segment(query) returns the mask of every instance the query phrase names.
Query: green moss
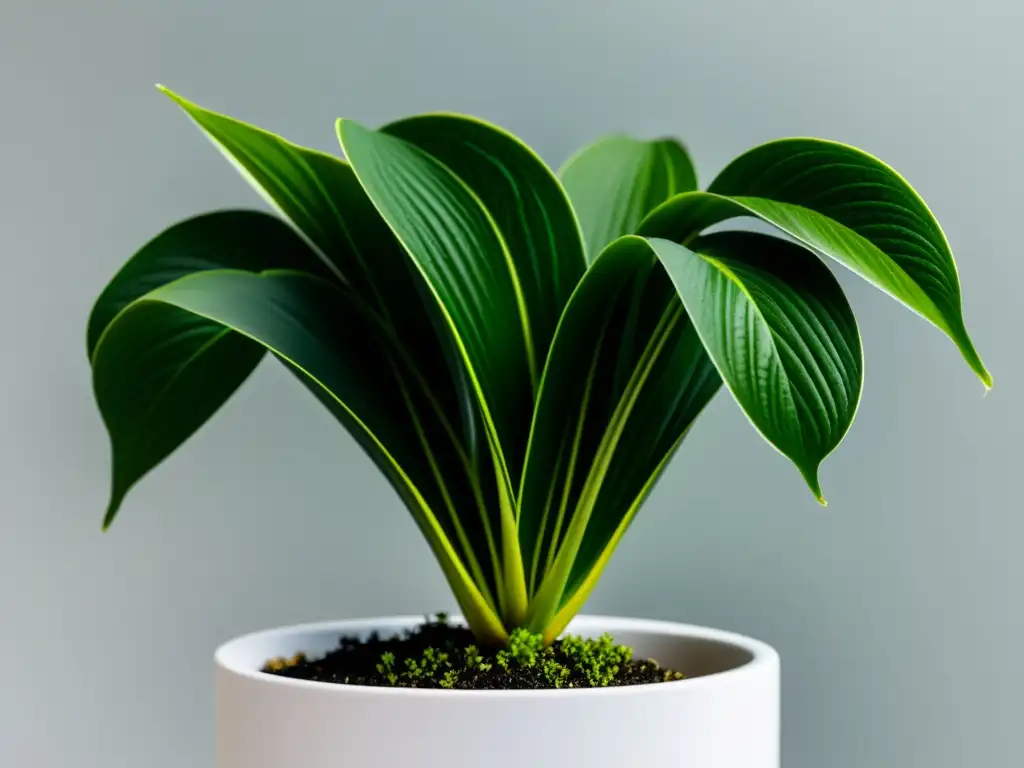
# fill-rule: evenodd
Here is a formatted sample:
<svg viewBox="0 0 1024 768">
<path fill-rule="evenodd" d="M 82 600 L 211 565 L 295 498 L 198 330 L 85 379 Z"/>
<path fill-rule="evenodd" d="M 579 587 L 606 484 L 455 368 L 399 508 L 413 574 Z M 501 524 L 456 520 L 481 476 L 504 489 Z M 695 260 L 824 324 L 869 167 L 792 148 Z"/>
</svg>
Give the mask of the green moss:
<svg viewBox="0 0 1024 768">
<path fill-rule="evenodd" d="M 583 675 L 592 687 L 604 687 L 612 684 L 620 672 L 632 659 L 632 649 L 627 646 L 615 644 L 611 636 L 606 633 L 595 639 L 585 639 L 573 636 L 566 636 L 561 643 L 561 650 L 574 670 Z"/>
<path fill-rule="evenodd" d="M 631 647 L 616 644 L 608 634 L 593 639 L 567 636 L 546 647 L 541 636 L 520 628 L 511 631 L 507 647 L 500 649 L 483 649 L 474 643 L 472 635 L 463 627 L 451 625 L 443 613 L 405 636 L 388 639 L 350 640 L 334 655 L 325 660 L 310 661 L 298 656 L 288 659 L 272 659 L 265 667 L 266 671 L 293 677 L 304 677 L 304 667 L 311 667 L 317 675 L 305 679 L 324 679 L 324 674 L 331 674 L 330 681 L 359 685 L 454 689 L 513 688 L 584 688 L 659 682 L 682 679 L 677 672 L 663 670 L 655 660 L 633 660 Z"/>
<path fill-rule="evenodd" d="M 486 672 L 493 668 L 493 664 L 480 654 L 479 648 L 475 645 L 468 645 L 465 650 L 464 662 L 465 670 L 472 671 Z"/>
<path fill-rule="evenodd" d="M 571 669 L 553 658 L 549 657 L 544 659 L 541 665 L 545 679 L 552 688 L 561 688 L 567 685 L 571 685 L 570 681 L 571 673 Z"/>
<path fill-rule="evenodd" d="M 449 689 L 454 688 L 459 678 L 458 673 L 454 670 L 448 670 L 442 677 L 439 683 L 442 688 L 447 688 Z"/>
<path fill-rule="evenodd" d="M 545 650 L 541 634 L 531 634 L 527 629 L 519 628 L 512 631 L 509 638 L 508 654 L 520 667 L 529 669 L 536 666 L 541 655 Z"/>
</svg>

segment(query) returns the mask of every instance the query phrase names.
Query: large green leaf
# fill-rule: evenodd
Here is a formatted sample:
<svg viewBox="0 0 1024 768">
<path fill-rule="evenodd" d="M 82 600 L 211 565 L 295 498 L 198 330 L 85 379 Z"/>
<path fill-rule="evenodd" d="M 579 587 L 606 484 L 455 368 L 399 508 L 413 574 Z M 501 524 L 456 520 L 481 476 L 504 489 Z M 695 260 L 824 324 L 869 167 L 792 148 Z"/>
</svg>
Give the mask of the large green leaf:
<svg viewBox="0 0 1024 768">
<path fill-rule="evenodd" d="M 156 366 L 150 373 L 141 367 L 136 374 L 165 382 L 157 396 L 134 401 L 140 410 L 106 411 L 113 444 L 113 486 L 104 525 L 111 524 L 129 488 L 201 426 L 245 380 L 262 357 L 263 350 L 217 324 L 193 317 L 185 319 L 174 337 L 161 342 L 161 347 L 147 352 L 146 363 Z M 250 211 L 226 211 L 203 215 L 175 224 L 150 241 L 125 264 L 99 297 L 90 316 L 87 334 L 87 350 L 91 359 L 104 331 L 124 308 L 148 292 L 186 275 L 207 270 L 231 268 L 258 271 L 273 268 L 305 269 L 313 274 L 327 274 L 317 258 L 286 224 L 267 214 Z M 174 364 L 160 363 L 160 356 L 165 353 Z"/>
<path fill-rule="evenodd" d="M 849 428 L 859 402 L 863 377 L 862 350 L 854 315 L 835 277 L 815 256 L 796 244 L 759 234 L 736 232 L 704 236 L 685 248 L 669 241 L 654 239 L 648 241 L 666 269 L 704 345 L 729 390 L 750 419 L 767 440 L 796 464 L 816 497 L 824 503 L 818 479 L 818 465 L 837 446 Z"/>
<path fill-rule="evenodd" d="M 353 189 L 358 193 L 358 185 L 353 185 L 349 170 L 342 161 L 325 153 L 298 146 L 272 133 L 219 113 L 205 109 L 160 85 L 161 90 L 187 113 L 211 141 L 264 199 L 287 219 L 338 275 L 358 288 L 365 288 L 364 274 L 369 263 L 350 228 L 354 218 L 345 215 L 346 205 L 352 203 Z"/>
<path fill-rule="evenodd" d="M 424 276 L 457 341 L 478 395 L 494 462 L 498 466 L 507 621 L 517 624 L 526 606 L 526 591 L 516 528 L 513 489 L 518 483 L 528 435 L 540 358 L 530 303 L 541 296 L 525 285 L 557 286 L 552 267 L 566 260 L 578 262 L 578 244 L 573 246 L 574 226 L 560 217 L 558 207 L 547 207 L 547 220 L 532 207 L 492 212 L 487 204 L 514 204 L 530 193 L 546 206 L 565 205 L 552 179 L 536 166 L 536 161 L 503 135 L 479 123 L 471 131 L 477 142 L 485 142 L 494 163 L 500 160 L 501 168 L 482 169 L 467 181 L 452 168 L 466 170 L 475 145 L 439 138 L 436 131 L 445 126 L 425 117 L 424 122 L 395 129 L 443 156 L 444 162 L 413 143 L 388 132 L 372 131 L 350 120 L 339 121 L 338 132 L 344 150 L 363 187 Z M 498 171 L 511 176 L 520 196 L 500 197 L 485 189 Z M 535 249 L 533 253 L 514 258 L 506 238 Z M 538 310 L 545 317 L 558 307 L 549 301 Z M 566 289 L 544 291 L 561 302 Z M 529 263 L 532 273 L 527 280 L 521 271 Z"/>
<path fill-rule="evenodd" d="M 443 411 L 461 413 L 465 448 L 472 454 L 478 419 L 474 397 L 444 323 L 430 302 L 423 302 L 421 280 L 413 271 L 404 251 L 366 196 L 348 163 L 328 154 L 296 145 L 270 132 L 201 107 L 166 89 L 161 89 L 183 109 L 259 194 L 292 223 L 336 275 L 372 305 L 392 325 L 425 381 L 431 383 L 431 397 Z"/>
<path fill-rule="evenodd" d="M 165 401 L 163 394 L 183 376 L 190 376 L 194 353 L 189 342 L 199 326 L 206 336 L 215 327 L 255 346 L 270 350 L 331 401 L 335 413 L 394 485 L 419 523 L 473 628 L 494 641 L 504 636 L 504 630 L 458 553 L 453 520 L 440 518 L 446 508 L 436 469 L 422 459 L 422 423 L 416 419 L 411 395 L 399 370 L 403 365 L 378 317 L 358 298 L 327 281 L 304 272 L 273 270 L 258 274 L 234 270 L 201 271 L 158 287 L 129 304 L 106 326 L 93 354 L 94 387 L 100 408 L 115 440 L 159 406 L 162 428 L 137 436 L 129 457 L 143 454 L 175 437 L 174 417 L 191 418 L 194 405 L 184 400 Z"/>
<path fill-rule="evenodd" d="M 582 241 L 575 215 L 557 178 L 536 154 L 517 138 L 497 127 L 471 117 L 448 114 L 427 114 L 389 124 L 380 130 L 415 145 L 441 162 L 469 187 L 490 214 L 507 247 L 514 266 L 514 275 L 525 306 L 533 354 L 530 366 L 533 377 L 538 378 L 563 309 L 586 267 Z"/>
<path fill-rule="evenodd" d="M 547 364 L 535 417 L 521 495 L 521 540 L 533 598 L 530 619 L 534 631 L 547 631 L 558 609 L 575 594 L 588 575 L 600 569 L 693 420 L 718 389 L 720 380 L 664 271 L 650 250 L 610 247 L 592 264 L 566 309 Z"/>
<path fill-rule="evenodd" d="M 878 159 L 849 146 L 816 139 L 786 139 L 759 146 L 732 162 L 713 182 L 708 193 L 696 192 L 677 196 L 651 213 L 638 229 L 641 234 L 686 243 L 705 228 L 734 217 L 750 216 L 762 219 L 823 254 L 833 258 L 930 321 L 952 339 L 987 388 L 992 382 L 964 326 L 958 277 L 953 257 L 940 227 L 923 201 L 902 177 Z"/>
<path fill-rule="evenodd" d="M 697 189 L 697 176 L 687 151 L 680 143 L 672 139 L 645 141 L 617 134 L 605 137 L 579 151 L 560 169 L 559 173 L 581 223 L 589 257 L 593 260 L 607 244 L 620 236 L 635 233 L 640 222 L 646 214 L 673 195 Z"/>
<path fill-rule="evenodd" d="M 633 374 L 610 414 L 597 411 L 597 445 L 586 452 L 586 477 L 573 497 L 574 505 L 563 539 L 530 608 L 535 628 L 554 636 L 580 607 L 642 501 L 678 443 L 718 386 L 716 370 L 755 427 L 780 451 L 794 461 L 820 500 L 817 465 L 839 443 L 853 419 L 863 382 L 860 343 L 853 315 L 837 282 L 825 266 L 802 247 L 784 240 L 751 233 L 725 233 L 703 237 L 688 248 L 666 240 L 623 237 L 599 256 L 566 313 L 565 357 L 600 353 L 608 332 L 597 306 L 612 306 L 629 292 L 629 275 L 666 275 L 673 290 L 666 294 L 663 283 L 655 282 L 658 298 L 643 303 L 661 312 L 638 326 L 650 329 L 641 353 L 633 360 Z M 601 330 L 573 331 L 568 322 L 578 308 L 578 323 L 598 317 Z M 561 328 L 552 357 L 552 375 L 562 341 Z M 552 407 L 567 408 L 554 394 Z M 592 343 L 585 343 L 579 334 L 588 333 Z M 555 413 L 547 412 L 547 420 L 558 421 Z M 575 367 L 582 370 L 584 362 L 576 357 Z"/>
<path fill-rule="evenodd" d="M 420 459 L 436 465 L 436 482 L 443 491 L 444 501 L 480 560 L 479 582 L 502 591 L 495 528 L 500 525 L 498 492 L 490 455 L 479 451 L 476 436 L 482 431 L 476 396 L 449 328 L 421 276 L 360 185 L 349 164 L 330 155 L 293 144 L 272 133 L 199 106 L 166 90 L 260 194 L 287 218 L 342 282 L 375 311 L 392 337 L 396 353 L 408 364 L 401 375 L 413 401 L 411 418 L 425 427 L 418 436 L 424 455 Z M 454 456 L 459 466 L 446 469 L 443 464 Z M 435 421 L 441 429 L 428 429 Z"/>
</svg>

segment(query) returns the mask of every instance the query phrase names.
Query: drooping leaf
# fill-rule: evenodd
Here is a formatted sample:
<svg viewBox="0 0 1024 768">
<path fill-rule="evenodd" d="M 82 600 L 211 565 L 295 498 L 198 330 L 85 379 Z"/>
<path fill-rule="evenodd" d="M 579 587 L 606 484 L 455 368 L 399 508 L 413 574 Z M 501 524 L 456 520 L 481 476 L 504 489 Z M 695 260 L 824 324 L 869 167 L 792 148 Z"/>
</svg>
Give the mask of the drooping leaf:
<svg viewBox="0 0 1024 768">
<path fill-rule="evenodd" d="M 473 453 L 478 418 L 475 399 L 442 318 L 430 302 L 424 302 L 418 274 L 412 271 L 407 256 L 362 189 L 349 164 L 331 155 L 296 145 L 268 131 L 201 107 L 165 88 L 160 89 L 185 111 L 260 196 L 286 218 L 339 278 L 372 305 L 390 323 L 432 388 L 431 396 L 445 412 L 460 412 L 467 451 Z"/>
<path fill-rule="evenodd" d="M 579 151 L 560 169 L 559 174 L 581 223 L 589 259 L 594 260 L 605 246 L 620 236 L 635 233 L 641 220 L 657 206 L 674 195 L 697 189 L 697 175 L 691 160 L 683 145 L 672 139 L 645 141 L 617 134 L 605 137 Z"/>
<path fill-rule="evenodd" d="M 686 149 L 672 140 L 645 142 L 615 135 L 584 149 L 561 170 L 566 190 L 529 148 L 497 127 L 453 114 L 405 119 L 374 132 L 345 121 L 338 132 L 352 165 L 169 94 L 290 225 L 260 214 L 231 212 L 195 219 L 165 233 L 125 266 L 98 301 L 87 331 L 96 395 L 114 444 L 114 490 L 108 523 L 128 488 L 215 413 L 269 348 L 354 436 L 391 482 L 423 531 L 473 628 L 485 642 L 499 642 L 524 621 L 551 641 L 582 606 L 632 520 L 701 410 L 723 381 L 755 427 L 798 467 L 819 498 L 818 465 L 844 436 L 856 409 L 862 377 L 859 335 L 845 298 L 824 266 L 798 244 L 761 235 L 703 233 L 727 219 L 752 215 L 774 225 L 805 246 L 842 262 L 949 334 L 987 387 L 991 380 L 963 327 L 959 280 L 946 239 L 921 199 L 893 170 L 857 149 L 811 139 L 775 141 L 739 157 L 701 194 Z"/>
<path fill-rule="evenodd" d="M 181 107 L 261 195 L 290 222 L 343 284 L 375 310 L 392 338 L 396 353 L 408 363 L 403 382 L 412 400 L 410 417 L 425 427 L 418 437 L 427 461 L 437 462 L 455 456 L 458 467 L 434 473 L 453 517 L 464 532 L 480 562 L 480 583 L 500 590 L 501 573 L 497 555 L 498 496 L 490 454 L 480 454 L 476 438 L 482 430 L 476 396 L 447 323 L 413 264 L 362 188 L 348 163 L 325 153 L 301 147 L 267 131 L 201 107 L 165 89 L 165 93 Z M 441 427 L 435 431 L 426 427 L 435 422 Z"/>
<path fill-rule="evenodd" d="M 136 402 L 134 389 L 122 394 L 141 410 L 121 412 L 129 417 L 118 420 L 115 411 L 108 412 L 116 423 L 107 422 L 113 442 L 113 487 L 104 525 L 111 524 L 128 489 L 199 428 L 245 380 L 263 356 L 263 350 L 219 325 L 193 316 L 184 320 L 180 329 L 162 344 L 173 348 L 148 350 L 146 362 L 156 367 L 150 373 L 140 367 L 138 374 L 164 382 L 159 395 Z M 122 310 L 143 295 L 181 277 L 201 271 L 231 268 L 258 271 L 274 268 L 306 270 L 313 274 L 327 274 L 321 263 L 287 225 L 270 215 L 252 211 L 225 211 L 198 216 L 171 226 L 140 249 L 122 268 L 99 297 L 90 316 L 87 334 L 87 351 L 91 359 L 104 332 Z M 164 352 L 173 363 L 159 363 Z"/>
<path fill-rule="evenodd" d="M 777 449 L 794 461 L 818 498 L 817 466 L 838 444 L 851 423 L 860 396 L 862 377 L 860 343 L 853 315 L 835 279 L 822 263 L 800 246 L 783 240 L 751 233 L 725 233 L 703 237 L 688 248 L 666 240 L 624 237 L 601 254 L 579 290 L 579 318 L 593 318 L 602 294 L 623 290 L 624 274 L 653 271 L 670 279 L 674 297 L 653 302 L 662 311 L 635 364 L 631 381 L 604 422 L 559 549 L 531 605 L 531 617 L 538 629 L 554 636 L 579 609 L 622 534 L 679 441 L 719 385 L 711 364 L 752 422 Z M 582 350 L 601 348 L 603 339 L 594 344 L 578 344 Z M 577 307 L 575 296 L 566 313 L 567 322 Z M 560 352 L 561 332 L 554 351 Z"/>
<path fill-rule="evenodd" d="M 851 424 L 860 398 L 863 376 L 861 345 L 855 318 L 837 281 L 821 261 L 798 245 L 762 234 L 735 232 L 704 236 L 686 248 L 666 240 L 652 239 L 648 241 L 664 265 L 708 353 L 735 399 L 765 438 L 798 466 L 815 496 L 824 502 L 817 476 L 820 463 L 839 444 Z"/>
<path fill-rule="evenodd" d="M 166 390 L 175 388 L 181 376 L 191 377 L 193 351 L 189 341 L 199 327 L 205 337 L 215 328 L 253 346 L 270 350 L 333 403 L 332 409 L 399 492 L 424 532 L 474 630 L 495 641 L 504 637 L 504 629 L 460 557 L 450 520 L 441 519 L 446 506 L 432 469 L 423 459 L 418 423 L 410 415 L 409 393 L 395 369 L 402 366 L 376 316 L 356 298 L 327 281 L 303 272 L 274 270 L 258 274 L 234 270 L 201 271 L 158 287 L 129 304 L 108 324 L 93 355 L 94 390 L 118 451 L 124 452 L 127 468 L 136 457 L 160 451 L 175 434 L 174 417 L 191 418 L 192 404 L 180 398 L 164 400 Z M 132 425 L 144 418 L 159 405 L 161 429 L 131 434 Z"/>
<path fill-rule="evenodd" d="M 923 201 L 904 179 L 881 161 L 853 147 L 816 139 L 786 139 L 762 145 L 736 159 L 714 181 L 707 192 L 680 195 L 657 208 L 639 227 L 640 234 L 686 243 L 705 228 L 734 217 L 751 216 L 762 219 L 823 254 L 833 258 L 918 313 L 948 335 L 987 388 L 992 381 L 964 326 L 959 282 L 953 257 L 942 230 Z"/>
</svg>

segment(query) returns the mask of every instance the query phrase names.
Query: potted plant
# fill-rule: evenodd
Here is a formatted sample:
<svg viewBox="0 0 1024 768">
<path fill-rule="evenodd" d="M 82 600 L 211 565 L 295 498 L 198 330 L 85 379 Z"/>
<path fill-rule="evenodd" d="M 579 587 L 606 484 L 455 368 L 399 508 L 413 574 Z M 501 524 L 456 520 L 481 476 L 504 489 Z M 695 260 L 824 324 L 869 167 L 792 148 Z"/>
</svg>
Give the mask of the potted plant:
<svg viewBox="0 0 1024 768">
<path fill-rule="evenodd" d="M 617 134 L 582 149 L 556 175 L 515 136 L 479 120 L 454 114 L 424 114 L 371 130 L 346 119 L 336 125 L 345 160 L 296 145 L 168 92 L 277 213 L 221 211 L 178 222 L 131 257 L 98 298 L 87 328 L 95 394 L 113 445 L 113 486 L 104 526 L 110 526 L 128 490 L 216 412 L 268 352 L 296 375 L 356 439 L 394 487 L 429 543 L 462 611 L 455 622 L 386 618 L 283 628 L 229 641 L 217 653 L 217 766 L 227 768 L 521 765 L 614 767 L 769 768 L 779 766 L 779 662 L 771 647 L 730 633 L 663 622 L 577 616 L 627 528 L 699 413 L 723 385 L 762 436 L 794 463 L 822 505 L 818 466 L 843 438 L 861 400 L 862 352 L 856 321 L 839 285 L 819 255 L 844 265 L 949 335 L 986 387 L 992 382 L 963 325 L 958 277 L 947 239 L 923 201 L 893 169 L 855 147 L 809 138 L 770 141 L 737 157 L 701 192 L 687 151 L 675 140 L 641 141 Z M 758 218 L 783 236 L 715 227 Z"/>
</svg>

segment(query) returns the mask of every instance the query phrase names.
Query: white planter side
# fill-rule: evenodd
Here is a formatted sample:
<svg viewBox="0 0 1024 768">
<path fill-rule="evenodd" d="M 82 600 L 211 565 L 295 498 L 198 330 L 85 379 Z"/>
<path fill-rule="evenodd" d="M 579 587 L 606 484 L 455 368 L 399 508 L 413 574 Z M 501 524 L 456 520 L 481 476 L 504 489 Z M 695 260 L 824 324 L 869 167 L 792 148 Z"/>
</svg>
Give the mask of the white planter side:
<svg viewBox="0 0 1024 768">
<path fill-rule="evenodd" d="M 315 656 L 335 647 L 340 635 L 393 634 L 418 624 L 422 618 L 404 617 L 305 625 L 255 633 L 224 644 L 216 653 L 217 768 L 480 768 L 580 768 L 779 768 L 779 660 L 775 650 L 760 642 L 727 632 L 667 622 L 580 616 L 568 631 L 590 637 L 609 631 L 617 641 L 633 647 L 637 658 L 652 658 L 689 676 L 682 681 L 616 688 L 521 691 L 419 690 L 324 684 L 286 679 L 258 671 L 268 659 L 303 652 Z"/>
</svg>

